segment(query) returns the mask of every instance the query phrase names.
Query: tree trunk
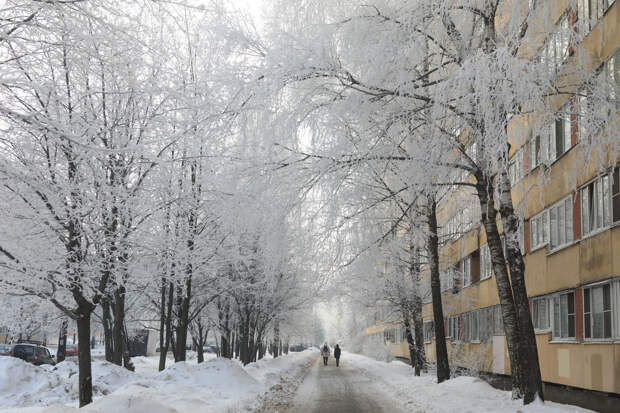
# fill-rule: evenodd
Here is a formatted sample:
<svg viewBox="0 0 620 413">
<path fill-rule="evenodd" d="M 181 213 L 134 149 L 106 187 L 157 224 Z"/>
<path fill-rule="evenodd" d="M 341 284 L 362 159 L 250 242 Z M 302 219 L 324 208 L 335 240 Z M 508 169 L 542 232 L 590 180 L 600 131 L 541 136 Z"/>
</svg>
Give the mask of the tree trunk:
<svg viewBox="0 0 620 413">
<path fill-rule="evenodd" d="M 234 334 L 234 358 L 239 359 L 240 357 L 240 346 L 239 331 L 237 328 L 237 330 Z"/>
<path fill-rule="evenodd" d="M 159 371 L 165 370 L 165 354 L 162 361 L 162 357 L 165 341 L 166 315 L 166 282 L 165 277 L 162 277 L 161 293 L 160 302 L 160 315 L 159 338 L 160 359 L 159 362 Z M 163 366 L 161 365 L 163 360 Z"/>
<path fill-rule="evenodd" d="M 239 354 L 241 362 L 245 365 L 248 365 L 250 356 L 249 351 L 249 328 L 250 330 L 249 321 L 249 313 L 246 309 L 246 314 L 244 314 L 240 323 L 240 329 L 238 337 L 239 344 Z"/>
<path fill-rule="evenodd" d="M 197 363 L 201 363 L 204 362 L 204 350 L 203 348 L 206 341 L 206 338 L 208 334 L 208 329 L 205 331 L 201 321 L 197 320 L 196 323 L 196 337 L 192 333 L 192 339 L 197 351 Z"/>
<path fill-rule="evenodd" d="M 248 363 L 256 361 L 256 341 L 255 337 L 256 331 L 255 321 L 251 321 L 250 323 L 250 327 L 248 337 L 248 357 L 247 359 Z"/>
<path fill-rule="evenodd" d="M 435 338 L 437 365 L 437 374 L 438 384 L 450 378 L 450 372 L 447 349 L 445 338 L 445 333 L 441 290 L 439 268 L 438 238 L 437 231 L 436 202 L 433 198 L 430 202 L 428 213 L 428 227 L 429 231 L 428 238 L 428 247 L 432 300 L 435 330 Z"/>
<path fill-rule="evenodd" d="M 403 312 L 403 324 L 405 328 L 406 336 L 411 364 L 412 368 L 416 369 L 416 375 L 419 375 L 417 370 L 416 365 L 417 358 L 415 348 L 415 343 L 411 329 L 411 325 L 409 319 L 410 315 L 408 310 L 403 309 L 402 314 Z"/>
<path fill-rule="evenodd" d="M 65 360 L 66 356 L 67 333 L 68 321 L 65 317 L 63 317 L 60 328 L 59 335 L 58 345 L 56 357 L 56 362 L 59 363 Z"/>
<path fill-rule="evenodd" d="M 279 320 L 276 318 L 274 321 L 274 336 L 273 345 L 272 350 L 273 348 L 273 357 L 276 358 L 279 356 L 279 347 L 280 337 Z"/>
<path fill-rule="evenodd" d="M 174 291 L 173 284 L 169 282 L 168 287 L 168 302 L 166 310 L 165 323 L 165 341 L 162 346 L 160 343 L 160 349 L 159 372 L 165 369 L 167 353 L 172 341 L 172 312 L 174 300 Z M 162 313 L 164 310 L 162 307 Z"/>
<path fill-rule="evenodd" d="M 131 357 L 129 349 L 129 339 L 126 327 L 124 324 L 122 331 L 122 352 L 123 366 L 127 369 L 131 371 L 135 371 L 135 368 L 131 360 Z"/>
<path fill-rule="evenodd" d="M 189 274 L 186 280 L 186 290 L 181 302 L 181 307 L 176 330 L 176 337 L 177 357 L 175 358 L 175 362 L 186 361 L 186 352 L 189 323 L 189 313 L 191 297 L 191 282 L 192 284 L 191 273 L 192 269 L 188 267 L 187 273 Z"/>
<path fill-rule="evenodd" d="M 422 371 L 426 371 L 426 360 L 424 343 L 423 330 L 422 305 L 422 301 L 420 297 L 416 297 L 417 305 L 414 303 L 413 322 L 415 343 L 416 349 L 416 357 L 415 366 L 416 364 L 415 375 L 420 376 Z M 416 307 L 418 308 L 416 311 Z"/>
<path fill-rule="evenodd" d="M 79 383 L 79 406 L 82 407 L 92 403 L 92 381 L 90 341 L 90 325 L 91 311 L 88 309 L 80 309 L 79 316 L 77 320 L 78 340 L 78 353 Z"/>
<path fill-rule="evenodd" d="M 509 266 L 511 283 L 520 331 L 519 359 L 521 363 L 522 375 L 522 387 L 524 399 L 524 404 L 528 404 L 535 400 L 537 395 L 544 401 L 543 388 L 538 353 L 535 333 L 531 316 L 525 281 L 525 266 L 519 243 L 519 221 L 514 212 L 512 201 L 509 177 L 505 168 L 501 168 L 500 191 L 500 214 L 502 219 L 506 249 L 506 260 Z"/>
<path fill-rule="evenodd" d="M 114 290 L 114 300 L 113 311 L 114 315 L 113 334 L 113 353 L 112 362 L 117 365 L 122 366 L 123 362 L 123 341 L 124 339 L 123 334 L 125 310 L 125 288 L 121 285 Z"/>
<path fill-rule="evenodd" d="M 481 207 L 482 221 L 484 226 L 494 271 L 502 313 L 502 317 L 509 355 L 512 380 L 512 398 L 523 398 L 522 383 L 522 369 L 520 359 L 520 336 L 518 320 L 511 286 L 496 221 L 497 217 L 497 211 L 494 205 L 493 187 L 490 180 L 480 176 L 476 176 L 478 183 L 476 187 Z"/>
<path fill-rule="evenodd" d="M 411 297 L 411 313 L 413 320 L 413 331 L 415 346 L 415 359 L 411 360 L 414 367 L 416 376 L 420 376 L 422 371 L 426 368 L 426 362 L 423 333 L 422 300 L 420 294 L 420 271 L 419 248 L 414 245 L 415 241 L 411 236 L 409 248 L 410 254 L 410 266 L 409 270 L 413 289 L 413 297 Z M 410 228 L 413 228 L 414 223 L 410 220 Z"/>
<path fill-rule="evenodd" d="M 106 361 L 113 362 L 114 343 L 113 339 L 112 326 L 113 325 L 109 302 L 108 298 L 104 298 L 101 303 L 102 311 L 102 317 L 104 333 L 105 357 Z"/>
</svg>

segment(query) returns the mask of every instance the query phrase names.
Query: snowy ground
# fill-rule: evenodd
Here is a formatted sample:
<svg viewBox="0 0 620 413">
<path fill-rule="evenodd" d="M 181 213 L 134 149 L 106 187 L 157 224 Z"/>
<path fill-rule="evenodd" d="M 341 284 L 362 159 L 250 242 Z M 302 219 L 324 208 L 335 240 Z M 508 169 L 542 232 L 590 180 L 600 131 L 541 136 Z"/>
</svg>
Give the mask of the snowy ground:
<svg viewBox="0 0 620 413">
<path fill-rule="evenodd" d="M 252 412 L 269 413 L 387 412 L 441 413 L 445 412 L 472 413 L 496 412 L 553 413 L 588 412 L 580 408 L 548 402 L 523 406 L 521 402 L 511 400 L 509 392 L 496 390 L 483 381 L 472 377 L 458 377 L 438 385 L 434 376 L 415 377 L 410 366 L 397 361 L 388 363 L 349 353 L 343 353 L 340 368 L 336 368 L 332 358 L 328 367 L 323 366 L 316 351 L 310 350 L 273 359 L 262 360 L 244 367 L 238 362 L 225 359 L 212 359 L 198 365 L 195 361 L 172 364 L 162 372 L 157 372 L 158 357 L 135 357 L 136 374 L 101 360 L 93 361 L 94 404 L 78 411 L 86 413 L 122 412 L 145 413 L 205 412 L 222 413 Z M 55 366 L 36 367 L 14 358 L 0 356 L 0 413 L 77 413 L 77 367 L 73 359 Z"/>
<path fill-rule="evenodd" d="M 163 372 L 157 372 L 158 357 L 139 357 L 133 359 L 136 366 L 136 374 L 101 360 L 93 361 L 93 381 L 95 402 L 83 409 L 77 410 L 77 367 L 73 359 L 54 366 L 36 367 L 14 358 L 6 357 L 0 359 L 0 413 L 16 413 L 129 412 L 140 413 L 207 412 L 229 412 L 251 411 L 261 403 L 265 393 L 278 388 L 292 378 L 303 376 L 303 371 L 316 357 L 316 352 L 306 351 L 299 353 L 294 353 L 275 359 L 263 360 L 244 367 L 238 362 L 225 359 L 213 359 L 201 364 L 192 362 L 171 364 Z"/>
<path fill-rule="evenodd" d="M 373 389 L 379 388 L 384 397 L 387 396 L 398 403 L 402 411 L 417 413 L 427 412 L 440 413 L 456 412 L 461 413 L 511 412 L 534 413 L 582 413 L 591 411 L 577 407 L 550 402 L 540 403 L 534 403 L 524 407 L 521 401 L 511 400 L 511 393 L 495 389 L 485 382 L 477 378 L 465 376 L 455 378 L 438 385 L 435 377 L 430 375 L 419 377 L 415 377 L 410 366 L 398 361 L 394 361 L 389 363 L 377 361 L 364 356 L 345 353 L 342 358 L 343 362 L 352 365 L 371 381 Z"/>
</svg>

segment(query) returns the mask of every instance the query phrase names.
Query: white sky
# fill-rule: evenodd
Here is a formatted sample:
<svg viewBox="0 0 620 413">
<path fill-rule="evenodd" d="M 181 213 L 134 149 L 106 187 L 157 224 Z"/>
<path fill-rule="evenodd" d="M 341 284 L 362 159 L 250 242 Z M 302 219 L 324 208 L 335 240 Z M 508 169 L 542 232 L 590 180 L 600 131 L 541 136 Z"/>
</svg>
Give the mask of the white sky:
<svg viewBox="0 0 620 413">
<path fill-rule="evenodd" d="M 263 10 L 264 4 L 264 0 L 228 0 L 233 4 L 237 5 L 238 8 L 242 10 L 249 11 L 255 18 L 258 26 L 260 27 L 262 19 Z"/>
</svg>

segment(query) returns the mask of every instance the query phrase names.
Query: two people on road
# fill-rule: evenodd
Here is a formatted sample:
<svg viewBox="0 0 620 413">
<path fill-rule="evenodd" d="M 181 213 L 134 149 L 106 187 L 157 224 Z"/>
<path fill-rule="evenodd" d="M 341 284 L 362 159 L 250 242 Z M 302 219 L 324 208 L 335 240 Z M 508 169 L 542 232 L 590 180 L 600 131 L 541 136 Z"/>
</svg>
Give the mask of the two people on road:
<svg viewBox="0 0 620 413">
<path fill-rule="evenodd" d="M 324 344 L 321 350 L 321 354 L 323 358 L 324 367 L 328 365 L 328 360 L 331 353 L 330 349 L 327 343 L 324 343 Z M 336 360 L 336 365 L 338 368 L 339 364 L 339 360 L 341 355 L 341 350 L 338 344 L 337 343 L 334 349 L 334 356 Z"/>
</svg>

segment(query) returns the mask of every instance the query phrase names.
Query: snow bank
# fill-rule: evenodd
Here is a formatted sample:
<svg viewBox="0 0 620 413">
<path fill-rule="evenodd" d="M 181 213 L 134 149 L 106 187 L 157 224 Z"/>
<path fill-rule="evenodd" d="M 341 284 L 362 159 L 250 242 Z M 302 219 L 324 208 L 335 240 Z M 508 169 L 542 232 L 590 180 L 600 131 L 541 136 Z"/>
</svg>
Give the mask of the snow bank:
<svg viewBox="0 0 620 413">
<path fill-rule="evenodd" d="M 158 365 L 158 356 L 134 358 L 134 362 L 138 369 L 144 369 L 145 373 L 137 374 L 107 362 L 98 360 L 93 361 L 93 383 L 95 402 L 82 409 L 77 409 L 78 372 L 76 363 L 72 360 L 60 363 L 56 366 L 36 367 L 17 359 L 2 357 L 0 367 L 0 407 L 14 409 L 0 410 L 3 413 L 91 413 L 117 412 L 148 413 L 166 413 L 204 411 L 216 413 L 247 411 L 259 397 L 269 391 L 272 386 L 287 378 L 298 376 L 305 363 L 316 357 L 316 352 L 308 351 L 300 353 L 294 353 L 274 359 L 262 360 L 244 367 L 238 361 L 216 358 L 197 365 L 194 361 L 170 364 L 163 372 L 151 371 Z M 11 386 L 7 383 L 32 383 L 28 385 Z M 19 392 L 13 388 L 19 386 Z"/>
<path fill-rule="evenodd" d="M 75 360 L 64 361 L 54 366 L 49 365 L 35 366 L 13 357 L 0 357 L 0 406 L 5 407 L 30 406 L 35 405 L 45 406 L 56 404 L 77 404 L 79 383 L 78 367 Z M 123 368 L 105 361 L 94 360 L 92 364 L 93 394 L 95 398 L 109 394 L 122 387 L 137 380 L 138 376 Z"/>
<path fill-rule="evenodd" d="M 276 384 L 282 380 L 288 377 L 296 376 L 298 372 L 307 362 L 316 358 L 318 354 L 318 350 L 305 350 L 301 352 L 290 352 L 289 354 L 274 358 L 260 360 L 245 367 L 245 370 L 258 381 L 270 387 Z"/>
<path fill-rule="evenodd" d="M 191 364 L 183 362 L 176 363 L 156 375 L 156 379 L 161 381 L 189 387 L 198 386 L 203 390 L 207 390 L 212 395 L 216 397 L 223 398 L 238 397 L 240 392 L 257 391 L 261 389 L 260 383 L 250 376 L 238 362 L 231 360 L 220 358 L 215 359 L 199 364 Z"/>
<path fill-rule="evenodd" d="M 13 407 L 29 405 L 60 403 L 67 401 L 73 392 L 72 386 L 65 380 L 55 373 L 34 365 L 27 363 L 20 359 L 12 357 L 0 357 L 0 406 L 7 407 Z"/>
<path fill-rule="evenodd" d="M 495 389 L 481 379 L 462 375 L 437 385 L 436 377 L 432 375 L 414 376 L 412 368 L 404 363 L 398 361 L 390 362 L 382 362 L 360 355 L 345 353 L 342 358 L 343 362 L 350 363 L 359 369 L 361 373 L 370 378 L 381 388 L 382 392 L 390 395 L 396 400 L 408 411 L 436 412 L 483 413 L 511 412 L 534 413 L 580 413 L 592 411 L 573 406 L 549 402 L 536 402 L 526 406 L 519 400 L 512 400 L 510 392 Z"/>
</svg>

